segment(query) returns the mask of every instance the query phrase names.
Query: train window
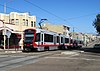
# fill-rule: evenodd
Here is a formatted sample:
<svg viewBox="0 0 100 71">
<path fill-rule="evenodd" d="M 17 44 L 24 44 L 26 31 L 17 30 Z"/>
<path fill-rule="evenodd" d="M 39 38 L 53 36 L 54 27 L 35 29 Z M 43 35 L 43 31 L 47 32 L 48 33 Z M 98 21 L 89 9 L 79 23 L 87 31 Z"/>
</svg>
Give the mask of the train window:
<svg viewBox="0 0 100 71">
<path fill-rule="evenodd" d="M 69 38 L 65 38 L 65 43 L 69 43 Z"/>
<path fill-rule="evenodd" d="M 63 43 L 63 37 L 61 37 L 61 43 Z"/>
<path fill-rule="evenodd" d="M 53 35 L 48 34 L 44 34 L 44 42 L 53 42 Z"/>
<path fill-rule="evenodd" d="M 59 43 L 59 36 L 57 36 L 57 43 Z"/>
<path fill-rule="evenodd" d="M 36 36 L 36 41 L 35 39 L 36 42 L 40 41 L 40 33 L 37 33 Z"/>
</svg>

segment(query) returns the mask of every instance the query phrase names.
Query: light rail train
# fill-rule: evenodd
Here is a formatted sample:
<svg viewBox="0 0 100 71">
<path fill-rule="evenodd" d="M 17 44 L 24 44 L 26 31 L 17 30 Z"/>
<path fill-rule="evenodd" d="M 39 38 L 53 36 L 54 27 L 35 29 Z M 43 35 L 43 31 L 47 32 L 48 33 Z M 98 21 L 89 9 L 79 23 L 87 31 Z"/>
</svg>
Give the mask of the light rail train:
<svg viewBox="0 0 100 71">
<path fill-rule="evenodd" d="M 34 50 L 38 51 L 51 50 L 62 49 L 66 50 L 65 49 L 75 48 L 78 47 L 82 47 L 82 45 L 83 45 L 81 40 L 75 40 L 74 38 L 74 40 L 69 37 L 65 36 L 66 35 L 59 34 L 55 32 L 47 31 L 49 30 L 37 29 L 26 29 L 24 32 L 24 39 L 23 44 L 24 42 L 23 47 L 23 51 L 36 51 Z"/>
</svg>

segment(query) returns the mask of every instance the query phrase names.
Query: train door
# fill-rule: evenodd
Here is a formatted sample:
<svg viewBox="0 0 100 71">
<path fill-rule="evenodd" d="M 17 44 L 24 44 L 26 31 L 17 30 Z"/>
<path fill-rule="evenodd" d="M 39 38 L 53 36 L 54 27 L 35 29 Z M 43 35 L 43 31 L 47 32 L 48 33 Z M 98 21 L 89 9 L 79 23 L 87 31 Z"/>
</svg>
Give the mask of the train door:
<svg viewBox="0 0 100 71">
<path fill-rule="evenodd" d="M 65 37 L 63 37 L 63 44 L 65 44 Z"/>
<path fill-rule="evenodd" d="M 45 44 L 44 43 L 44 34 L 45 33 L 41 32 L 41 45 Z"/>
<path fill-rule="evenodd" d="M 57 42 L 57 37 L 58 36 L 54 35 L 54 46 Z"/>
<path fill-rule="evenodd" d="M 57 36 L 57 44 L 60 45 L 60 38 L 61 37 Z"/>
</svg>

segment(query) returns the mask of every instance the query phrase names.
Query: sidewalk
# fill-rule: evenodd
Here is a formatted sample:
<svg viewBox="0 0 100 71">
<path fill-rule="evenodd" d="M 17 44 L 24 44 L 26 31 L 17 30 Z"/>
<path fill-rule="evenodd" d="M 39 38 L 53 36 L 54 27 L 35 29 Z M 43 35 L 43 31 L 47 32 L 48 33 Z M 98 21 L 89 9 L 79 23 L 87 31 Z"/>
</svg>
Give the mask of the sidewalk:
<svg viewBox="0 0 100 71">
<path fill-rule="evenodd" d="M 7 49 L 3 50 L 5 49 L 0 49 L 0 54 L 4 54 L 13 53 L 21 53 L 23 51 L 20 49 Z"/>
</svg>

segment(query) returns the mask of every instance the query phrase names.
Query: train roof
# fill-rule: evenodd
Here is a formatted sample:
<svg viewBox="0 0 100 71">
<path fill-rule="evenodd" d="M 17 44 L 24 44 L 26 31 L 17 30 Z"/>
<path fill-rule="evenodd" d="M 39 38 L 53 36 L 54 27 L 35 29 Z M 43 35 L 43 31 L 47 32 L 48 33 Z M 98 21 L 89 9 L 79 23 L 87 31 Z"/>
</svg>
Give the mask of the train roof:
<svg viewBox="0 0 100 71">
<path fill-rule="evenodd" d="M 68 38 L 70 37 L 62 34 L 59 34 L 55 32 L 43 29 L 35 28 L 37 29 L 31 28 L 29 29 L 25 29 L 28 30 L 36 30 L 36 33 L 40 33 L 41 32 L 54 35 L 60 36 L 58 35 Z M 25 31 L 25 30 L 24 29 L 24 31 Z"/>
<path fill-rule="evenodd" d="M 41 32 L 51 34 L 59 36 L 59 35 L 64 37 L 68 38 L 70 37 L 62 34 L 59 34 L 55 32 L 47 30 L 41 29 L 36 29 L 37 33 Z"/>
<path fill-rule="evenodd" d="M 59 35 L 58 33 L 52 31 L 41 29 L 36 29 L 37 34 L 38 33 L 41 32 L 50 34 L 54 34 Z"/>
</svg>

